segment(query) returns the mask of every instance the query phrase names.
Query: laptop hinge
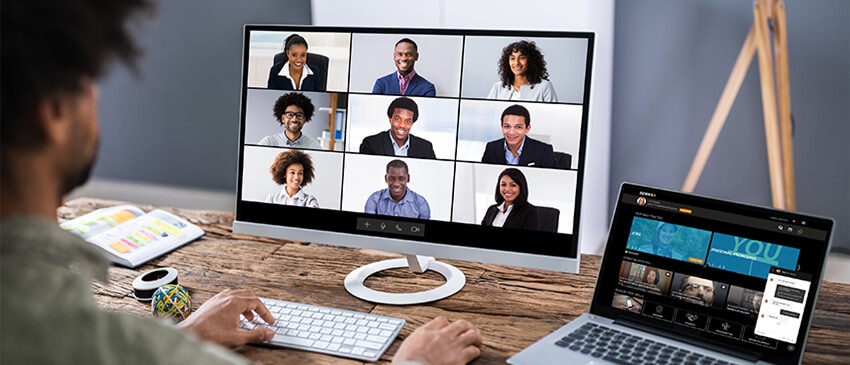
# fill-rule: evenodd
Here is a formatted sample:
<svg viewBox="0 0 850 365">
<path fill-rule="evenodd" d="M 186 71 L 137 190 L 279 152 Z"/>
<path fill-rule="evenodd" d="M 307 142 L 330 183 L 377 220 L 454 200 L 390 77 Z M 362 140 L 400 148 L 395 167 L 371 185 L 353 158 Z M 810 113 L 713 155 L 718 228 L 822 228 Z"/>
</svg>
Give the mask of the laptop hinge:
<svg viewBox="0 0 850 365">
<path fill-rule="evenodd" d="M 669 338 L 696 346 L 705 348 L 731 356 L 743 359 L 750 362 L 755 362 L 760 359 L 761 355 L 754 351 L 734 350 L 721 346 L 701 341 L 685 336 L 678 337 L 666 330 L 660 330 L 654 327 L 627 319 L 621 318 L 614 321 L 615 324 L 626 326 L 657 335 Z"/>
</svg>

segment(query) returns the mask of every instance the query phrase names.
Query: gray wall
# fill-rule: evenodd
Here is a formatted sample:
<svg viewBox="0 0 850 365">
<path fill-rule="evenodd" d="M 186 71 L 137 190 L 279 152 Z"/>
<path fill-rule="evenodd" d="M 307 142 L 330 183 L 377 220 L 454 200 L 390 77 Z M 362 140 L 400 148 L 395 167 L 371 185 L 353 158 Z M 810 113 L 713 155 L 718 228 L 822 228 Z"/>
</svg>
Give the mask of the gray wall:
<svg viewBox="0 0 850 365">
<path fill-rule="evenodd" d="M 732 0 L 706 0 L 684 1 L 617 1 L 615 17 L 615 51 L 610 195 L 615 196 L 620 182 L 629 181 L 676 189 L 681 188 L 718 100 L 746 35 L 753 22 L 752 1 Z M 837 221 L 833 247 L 845 252 L 850 251 L 850 119 L 850 5 L 847 0 L 788 0 L 786 4 L 792 113 L 796 122 L 794 140 L 795 173 L 798 211 L 831 217 Z M 757 62 L 755 58 L 696 189 L 696 193 L 770 206 L 771 199 Z"/>
<path fill-rule="evenodd" d="M 249 2 L 220 0 L 172 0 L 160 2 L 158 20 L 140 31 L 147 53 L 140 63 L 141 77 L 136 78 L 120 67 L 101 82 L 101 115 L 102 147 L 95 177 L 235 191 L 241 68 L 242 25 L 246 23 L 310 23 L 311 13 L 309 0 L 254 0 Z M 616 2 L 614 88 L 610 195 L 614 196 L 622 180 L 680 189 L 752 20 L 751 0 L 705 0 L 683 1 L 646 0 Z M 795 154 L 798 210 L 836 219 L 835 246 L 850 252 L 850 65 L 850 4 L 845 0 L 787 0 L 792 104 L 796 121 Z M 757 66 L 754 61 L 695 192 L 762 205 L 771 205 Z"/>
<path fill-rule="evenodd" d="M 144 24 L 137 33 L 146 53 L 140 61 L 140 76 L 136 77 L 124 67 L 116 67 L 100 84 L 101 152 L 94 173 L 95 177 L 221 190 L 235 192 L 238 144 L 243 25 L 247 23 L 309 24 L 311 20 L 310 0 L 253 0 L 248 2 L 231 0 L 165 0 L 158 3 L 158 17 L 151 23 Z"/>
</svg>

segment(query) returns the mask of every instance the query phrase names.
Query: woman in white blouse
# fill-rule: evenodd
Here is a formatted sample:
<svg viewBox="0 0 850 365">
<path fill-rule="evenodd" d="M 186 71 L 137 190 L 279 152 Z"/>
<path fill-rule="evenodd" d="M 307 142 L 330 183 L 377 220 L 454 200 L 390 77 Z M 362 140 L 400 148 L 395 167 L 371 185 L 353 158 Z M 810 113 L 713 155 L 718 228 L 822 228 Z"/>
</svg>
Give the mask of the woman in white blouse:
<svg viewBox="0 0 850 365">
<path fill-rule="evenodd" d="M 319 204 L 315 197 L 304 192 L 303 187 L 311 183 L 314 177 L 314 168 L 311 159 L 309 155 L 299 150 L 294 149 L 278 154 L 270 169 L 273 181 L 283 187 L 280 191 L 271 193 L 266 197 L 266 202 L 278 204 L 297 206 L 318 208 Z"/>
<path fill-rule="evenodd" d="M 546 67 L 546 63 L 541 52 L 533 42 L 523 40 L 509 44 L 503 49 L 498 65 L 500 80 L 494 84 L 488 96 L 489 99 L 557 102 L 557 97 L 554 87 L 548 79 L 549 75 Z"/>
</svg>

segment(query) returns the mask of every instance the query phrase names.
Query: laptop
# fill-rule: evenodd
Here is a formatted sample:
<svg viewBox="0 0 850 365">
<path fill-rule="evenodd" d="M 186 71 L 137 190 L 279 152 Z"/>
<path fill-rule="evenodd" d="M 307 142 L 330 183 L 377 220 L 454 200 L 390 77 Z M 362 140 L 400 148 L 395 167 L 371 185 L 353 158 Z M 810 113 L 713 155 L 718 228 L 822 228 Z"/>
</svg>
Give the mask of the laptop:
<svg viewBox="0 0 850 365">
<path fill-rule="evenodd" d="M 829 248 L 834 223 L 831 219 L 749 205 L 623 182 L 620 189 L 596 286 L 589 311 L 510 358 L 507 363 L 517 365 L 578 364 L 800 364 L 802 359 Z"/>
</svg>

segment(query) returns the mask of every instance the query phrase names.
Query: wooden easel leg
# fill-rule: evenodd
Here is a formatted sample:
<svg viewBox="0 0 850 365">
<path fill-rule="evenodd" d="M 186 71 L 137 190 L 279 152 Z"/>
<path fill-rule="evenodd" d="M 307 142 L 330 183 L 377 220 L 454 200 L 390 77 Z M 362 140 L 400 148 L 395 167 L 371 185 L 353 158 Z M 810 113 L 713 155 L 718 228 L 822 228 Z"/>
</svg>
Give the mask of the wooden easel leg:
<svg viewBox="0 0 850 365">
<path fill-rule="evenodd" d="M 793 145 L 791 115 L 790 86 L 787 47 L 787 36 L 785 4 L 783 0 L 778 0 L 773 4 L 774 34 L 774 44 L 779 110 L 779 115 L 785 195 L 785 208 L 789 210 L 796 210 Z"/>
<path fill-rule="evenodd" d="M 754 28 L 751 28 L 746 38 L 720 98 L 691 167 L 682 188 L 683 192 L 693 192 L 719 135 L 724 125 L 732 106 L 733 105 L 755 53 Z"/>
<path fill-rule="evenodd" d="M 758 55 L 766 140 L 773 206 L 780 209 L 786 209 L 784 179 L 782 168 L 782 161 L 781 146 L 776 113 L 775 85 L 773 74 L 774 70 L 772 56 L 770 48 L 768 22 L 770 9 L 766 4 L 766 0 L 759 0 L 755 1 L 754 16 L 755 41 Z"/>
</svg>

